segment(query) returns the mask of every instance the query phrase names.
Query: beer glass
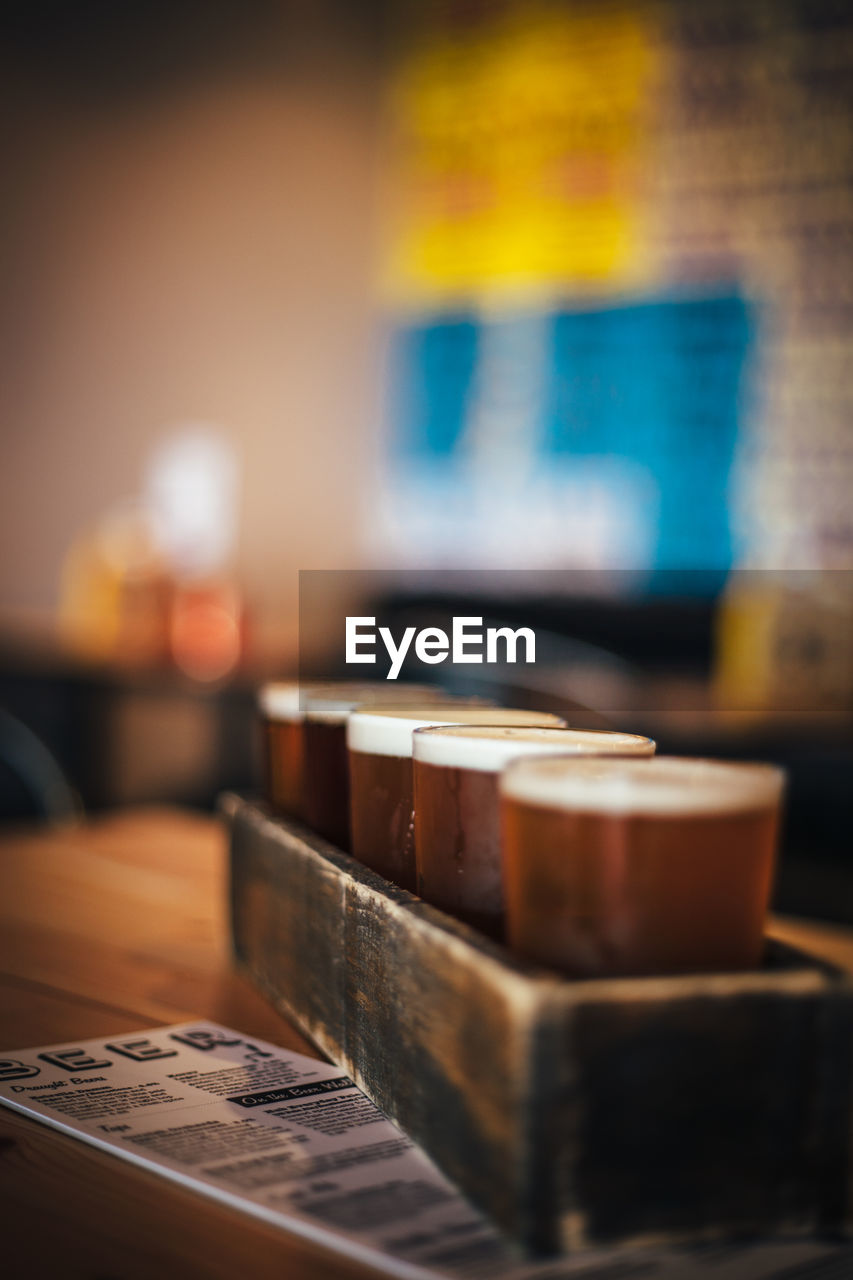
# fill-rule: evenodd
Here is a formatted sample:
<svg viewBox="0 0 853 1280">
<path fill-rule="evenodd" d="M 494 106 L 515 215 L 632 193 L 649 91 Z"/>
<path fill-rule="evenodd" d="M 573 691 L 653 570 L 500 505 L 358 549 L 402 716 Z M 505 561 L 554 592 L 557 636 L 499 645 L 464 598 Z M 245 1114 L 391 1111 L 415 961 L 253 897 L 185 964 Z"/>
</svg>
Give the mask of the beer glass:
<svg viewBox="0 0 853 1280">
<path fill-rule="evenodd" d="M 344 850 L 349 849 L 349 776 L 346 740 L 346 721 L 355 707 L 365 702 L 389 705 L 416 700 L 426 703 L 446 699 L 448 695 L 437 686 L 398 682 L 338 682 L 307 693 L 304 699 L 303 748 L 303 816 L 306 824 L 323 837 Z"/>
<path fill-rule="evenodd" d="M 303 721 L 300 703 L 300 689 L 297 682 L 265 684 L 259 691 L 258 702 L 262 726 L 262 748 L 265 797 L 275 811 L 285 816 L 299 818 L 302 814 L 303 760 Z"/>
<path fill-rule="evenodd" d="M 571 754 L 652 756 L 656 747 L 652 739 L 626 733 L 562 728 L 495 725 L 452 725 L 417 729 L 413 736 L 413 766 L 417 892 L 427 901 L 499 939 L 504 932 L 504 899 L 498 783 L 501 770 L 513 759 L 535 755 Z"/>
<path fill-rule="evenodd" d="M 501 779 L 508 941 L 521 956 L 576 976 L 652 974 L 745 969 L 759 964 L 762 955 L 764 922 L 772 883 L 784 773 L 771 765 L 666 757 L 644 760 L 564 759 L 520 759 L 508 765 Z"/>
<path fill-rule="evenodd" d="M 564 722 L 553 714 L 492 707 L 460 700 L 439 704 L 391 708 L 379 706 L 360 707 L 349 719 L 347 730 L 350 771 L 351 850 L 356 857 L 388 879 L 412 891 L 416 890 L 413 808 L 413 731 L 424 726 L 442 724 L 492 724 L 562 726 Z"/>
<path fill-rule="evenodd" d="M 330 721 L 342 715 L 336 736 L 339 757 L 343 760 L 343 811 L 348 829 L 347 774 L 344 723 L 351 708 L 366 700 L 410 701 L 414 698 L 425 701 L 448 696 L 437 687 L 413 684 L 396 684 L 390 687 L 377 682 L 316 680 L 302 683 L 297 681 L 269 682 L 258 691 L 258 706 L 261 719 L 264 790 L 265 797 L 273 809 L 283 816 L 309 821 L 319 816 L 322 828 L 340 830 L 324 820 L 323 794 L 332 794 L 332 799 L 326 809 L 339 809 L 340 800 L 331 787 L 324 791 L 320 779 L 324 772 L 321 740 L 319 761 L 313 738 L 306 749 L 308 705 L 316 707 L 318 718 L 325 714 Z M 310 778 L 313 802 L 307 805 L 306 786 Z M 328 754 L 334 758 L 334 740 Z M 306 756 L 309 775 L 306 780 Z M 333 773 L 331 760 L 327 768 Z"/>
</svg>

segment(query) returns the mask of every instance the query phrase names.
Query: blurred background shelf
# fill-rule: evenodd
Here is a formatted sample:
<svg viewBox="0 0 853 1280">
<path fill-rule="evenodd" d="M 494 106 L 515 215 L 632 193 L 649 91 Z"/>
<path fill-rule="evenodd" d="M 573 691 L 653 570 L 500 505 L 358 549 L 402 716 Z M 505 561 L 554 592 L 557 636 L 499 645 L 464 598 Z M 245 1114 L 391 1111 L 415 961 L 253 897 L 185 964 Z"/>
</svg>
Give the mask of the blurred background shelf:
<svg viewBox="0 0 853 1280">
<path fill-rule="evenodd" d="M 853 923 L 853 886 L 849 870 L 850 833 L 853 828 L 853 728 L 844 703 L 833 708 L 722 709 L 715 697 L 709 658 L 712 609 L 687 601 L 681 617 L 677 601 L 660 606 L 605 603 L 597 619 L 594 604 L 539 607 L 528 600 L 523 616 L 538 629 L 541 659 L 534 667 L 467 667 L 464 691 L 491 695 L 509 704 L 558 711 L 578 726 L 609 725 L 655 737 L 661 752 L 770 760 L 786 766 L 790 775 L 786 822 L 775 900 L 777 910 L 829 921 Z M 159 668 L 97 663 L 72 657 L 58 643 L 25 644 L 8 634 L 0 643 L 0 707 L 33 733 L 50 752 L 87 811 L 167 800 L 209 810 L 222 789 L 256 789 L 260 781 L 254 690 L 269 668 L 245 663 L 219 682 L 202 684 L 165 665 Z M 41 800 L 5 755 L 0 763 L 0 818 L 7 820 L 38 814 Z M 454 601 L 390 597 L 369 607 L 388 610 L 396 625 L 445 621 Z M 485 617 L 515 624 L 518 613 L 489 600 L 481 603 Z M 672 648 L 661 656 L 654 641 L 659 629 L 667 630 Z M 624 638 L 620 649 L 603 648 L 599 640 L 617 645 Z"/>
</svg>

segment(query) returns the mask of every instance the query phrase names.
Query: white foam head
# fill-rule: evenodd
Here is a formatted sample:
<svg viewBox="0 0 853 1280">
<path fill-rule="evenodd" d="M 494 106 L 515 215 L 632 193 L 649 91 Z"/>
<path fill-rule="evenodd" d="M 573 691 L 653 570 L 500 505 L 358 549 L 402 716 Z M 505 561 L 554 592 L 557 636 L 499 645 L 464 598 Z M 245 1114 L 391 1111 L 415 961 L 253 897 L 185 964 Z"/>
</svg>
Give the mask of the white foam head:
<svg viewBox="0 0 853 1280">
<path fill-rule="evenodd" d="M 560 717 L 547 713 L 471 704 L 461 701 L 454 703 L 392 707 L 363 706 L 350 716 L 347 727 L 347 742 L 351 750 L 372 754 L 404 758 L 413 756 L 413 731 L 424 727 L 442 725 L 489 725 L 563 727 L 565 723 Z"/>
<path fill-rule="evenodd" d="M 719 816 L 730 813 L 760 810 L 777 805 L 784 785 L 784 771 L 771 765 L 664 756 L 644 759 L 541 758 L 512 761 L 501 776 L 500 789 L 504 796 L 530 805 L 611 816 L 645 815 L 671 817 L 699 815 Z"/>
<path fill-rule="evenodd" d="M 289 721 L 301 719 L 300 700 L 300 687 L 298 682 L 276 682 L 263 685 L 258 692 L 258 706 L 262 715 L 268 719 Z"/>
<path fill-rule="evenodd" d="M 575 755 L 626 755 L 649 756 L 654 753 L 655 743 L 648 738 L 626 733 L 553 727 L 532 727 L 516 725 L 447 725 L 422 728 L 414 731 L 413 756 L 415 760 L 432 765 L 492 772 L 500 771 L 513 759 L 524 756 L 564 753 Z"/>
<path fill-rule="evenodd" d="M 311 721 L 333 724 L 343 724 L 355 708 L 366 703 L 384 705 L 410 704 L 415 700 L 429 704 L 435 701 L 445 702 L 449 695 L 439 687 L 399 682 L 340 682 L 328 686 L 319 691 L 309 691 L 303 699 L 305 718 Z"/>
<path fill-rule="evenodd" d="M 366 701 L 389 702 L 447 700 L 447 694 L 438 687 L 418 684 L 319 680 L 303 682 L 295 681 L 271 682 L 264 685 L 258 690 L 258 704 L 261 714 L 269 719 L 291 721 L 303 719 L 310 708 L 315 708 L 319 719 L 325 710 L 329 718 L 344 720 L 354 707 Z"/>
</svg>

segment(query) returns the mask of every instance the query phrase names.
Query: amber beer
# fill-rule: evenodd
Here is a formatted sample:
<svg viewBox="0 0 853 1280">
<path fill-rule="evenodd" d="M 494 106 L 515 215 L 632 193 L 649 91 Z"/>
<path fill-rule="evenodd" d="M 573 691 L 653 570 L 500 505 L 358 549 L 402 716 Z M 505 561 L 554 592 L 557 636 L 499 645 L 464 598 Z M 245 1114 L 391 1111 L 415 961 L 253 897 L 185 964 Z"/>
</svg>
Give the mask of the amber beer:
<svg viewBox="0 0 853 1280">
<path fill-rule="evenodd" d="M 485 706 L 460 699 L 443 704 L 391 708 L 379 706 L 360 707 L 350 718 L 347 727 L 350 773 L 351 846 L 353 855 L 388 879 L 412 891 L 416 889 L 414 838 L 412 741 L 414 730 L 436 724 L 490 724 L 562 726 L 564 721 L 552 714 Z"/>
<path fill-rule="evenodd" d="M 577 976 L 653 974 L 744 969 L 760 963 L 764 925 L 774 867 L 784 772 L 770 765 L 661 757 L 649 760 L 527 759 L 510 763 L 501 780 L 509 944 L 522 956 Z"/>
<path fill-rule="evenodd" d="M 258 701 L 262 730 L 262 745 L 265 797 L 273 809 L 284 816 L 301 818 L 302 810 L 304 746 L 303 735 L 303 717 L 299 684 L 295 682 L 277 682 L 264 685 L 259 691 Z"/>
<path fill-rule="evenodd" d="M 655 745 L 651 739 L 626 733 L 547 727 L 456 725 L 416 729 L 413 739 L 413 764 L 416 864 L 418 893 L 427 901 L 499 939 L 504 933 L 504 899 L 498 783 L 501 770 L 514 758 L 560 754 L 653 756 Z"/>
<path fill-rule="evenodd" d="M 436 686 L 397 682 L 342 682 L 308 692 L 303 701 L 303 796 L 302 815 L 307 825 L 323 837 L 344 850 L 349 849 L 349 774 L 346 739 L 346 721 L 355 707 L 366 702 L 391 705 L 416 700 L 426 703 L 447 699 L 447 694 Z"/>
<path fill-rule="evenodd" d="M 320 817 L 321 825 L 326 828 L 321 797 L 324 792 L 318 776 L 324 773 L 323 744 L 314 741 L 320 734 L 311 734 L 307 727 L 309 703 L 317 709 L 317 717 L 335 718 L 335 708 L 345 707 L 345 713 L 329 750 L 343 757 L 344 787 L 347 783 L 344 719 L 353 707 L 366 700 L 410 701 L 415 697 L 424 701 L 447 697 L 435 686 L 397 684 L 393 686 L 371 682 L 318 680 L 309 682 L 281 681 L 266 683 L 258 691 L 258 707 L 261 721 L 264 795 L 271 807 L 282 816 L 308 820 L 309 814 Z M 306 805 L 306 739 L 310 735 L 308 772 L 312 785 L 312 803 Z M 344 795 L 344 814 L 349 813 L 346 789 Z M 329 807 L 340 807 L 337 797 Z"/>
</svg>

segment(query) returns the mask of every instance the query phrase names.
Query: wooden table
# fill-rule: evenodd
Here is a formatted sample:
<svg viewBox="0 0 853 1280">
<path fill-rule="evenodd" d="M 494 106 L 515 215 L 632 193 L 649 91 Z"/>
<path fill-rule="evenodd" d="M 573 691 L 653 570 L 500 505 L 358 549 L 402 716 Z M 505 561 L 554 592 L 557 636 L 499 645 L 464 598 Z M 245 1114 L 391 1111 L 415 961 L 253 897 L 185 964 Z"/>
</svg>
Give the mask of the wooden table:
<svg viewBox="0 0 853 1280">
<path fill-rule="evenodd" d="M 0 841 L 0 1050 L 106 1035 L 195 1018 L 209 1018 L 302 1053 L 315 1052 L 230 966 L 225 907 L 225 832 L 214 819 L 167 809 L 130 810 L 64 830 L 19 832 Z M 174 1185 L 0 1107 L 0 1253 L 4 1274 L 109 1280 L 201 1276 L 232 1280 L 369 1275 L 369 1269 Z M 772 932 L 853 969 L 853 936 L 848 931 L 775 920 Z"/>
<path fill-rule="evenodd" d="M 92 1037 L 204 1017 L 316 1057 L 314 1049 L 231 969 L 226 920 L 224 831 L 215 819 L 160 809 L 127 811 L 70 829 L 19 833 L 0 842 L 0 1050 Z M 24 1275 L 113 1280 L 200 1276 L 232 1280 L 373 1275 L 373 1271 L 124 1163 L 0 1106 L 0 1273 L 12 1280 Z"/>
</svg>

